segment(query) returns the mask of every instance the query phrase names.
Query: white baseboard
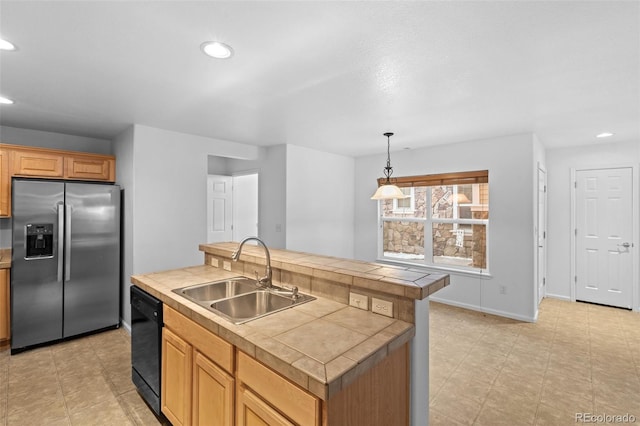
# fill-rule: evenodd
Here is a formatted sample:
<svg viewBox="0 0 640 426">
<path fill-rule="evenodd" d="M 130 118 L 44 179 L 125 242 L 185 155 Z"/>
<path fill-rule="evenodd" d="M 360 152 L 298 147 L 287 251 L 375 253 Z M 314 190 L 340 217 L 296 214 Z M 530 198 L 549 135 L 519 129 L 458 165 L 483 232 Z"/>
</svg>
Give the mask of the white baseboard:
<svg viewBox="0 0 640 426">
<path fill-rule="evenodd" d="M 547 293 L 545 296 L 546 297 L 567 301 L 571 301 L 571 300 L 570 296 L 559 295 Z"/>
<path fill-rule="evenodd" d="M 473 305 L 462 303 L 436 297 L 430 296 L 429 300 L 440 303 L 471 310 L 475 311 L 494 315 L 526 322 L 535 322 L 537 318 L 537 313 L 534 317 L 530 317 L 503 311 L 480 307 Z"/>
<path fill-rule="evenodd" d="M 122 318 L 121 320 L 121 324 L 122 328 L 124 328 L 130 335 L 131 333 L 131 325 L 123 320 Z"/>
</svg>

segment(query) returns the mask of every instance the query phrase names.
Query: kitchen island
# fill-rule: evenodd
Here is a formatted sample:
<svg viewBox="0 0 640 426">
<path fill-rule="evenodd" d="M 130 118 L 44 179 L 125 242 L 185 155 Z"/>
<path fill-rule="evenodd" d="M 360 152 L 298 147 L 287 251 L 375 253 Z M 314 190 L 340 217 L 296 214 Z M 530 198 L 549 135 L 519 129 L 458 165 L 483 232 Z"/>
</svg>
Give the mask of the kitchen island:
<svg viewBox="0 0 640 426">
<path fill-rule="evenodd" d="M 163 410 L 173 423 L 188 424 L 205 414 L 197 383 L 210 383 L 201 378 L 198 357 L 207 345 L 215 345 L 203 358 L 213 366 L 209 389 L 219 390 L 223 412 L 237 424 L 250 424 L 251 418 L 258 418 L 267 424 L 425 424 L 428 414 L 428 296 L 449 284 L 449 275 L 428 273 L 417 269 L 357 261 L 282 250 L 271 250 L 271 263 L 274 285 L 298 286 L 300 292 L 313 295 L 315 300 L 239 325 L 234 324 L 172 291 L 185 286 L 240 276 L 252 277 L 264 270 L 266 261 L 262 248 L 247 245 L 238 262 L 230 261 L 238 243 L 219 243 L 199 246 L 205 255 L 204 265 L 131 277 L 133 283 L 163 301 L 165 308 L 165 331 L 168 341 L 163 334 L 163 362 L 177 362 L 183 372 L 169 381 L 163 376 Z M 359 295 L 361 309 L 349 305 L 351 292 Z M 166 403 L 165 393 L 181 400 Z M 371 312 L 375 306 L 378 311 L 382 305 L 385 316 Z M 182 386 L 182 391 L 176 392 L 175 386 Z"/>
</svg>

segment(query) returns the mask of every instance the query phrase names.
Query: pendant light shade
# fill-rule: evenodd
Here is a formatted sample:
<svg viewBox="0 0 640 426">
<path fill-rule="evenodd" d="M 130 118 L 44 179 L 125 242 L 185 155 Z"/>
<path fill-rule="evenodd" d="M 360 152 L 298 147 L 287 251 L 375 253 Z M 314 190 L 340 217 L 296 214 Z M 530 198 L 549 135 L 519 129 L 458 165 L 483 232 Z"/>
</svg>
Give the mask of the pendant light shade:
<svg viewBox="0 0 640 426">
<path fill-rule="evenodd" d="M 383 172 L 386 177 L 386 180 L 384 184 L 379 186 L 375 193 L 370 199 L 374 200 L 403 199 L 408 197 L 408 195 L 405 195 L 398 186 L 391 184 L 390 177 L 393 172 L 393 170 L 390 164 L 390 137 L 393 133 L 388 132 L 383 135 L 387 137 L 388 148 L 387 151 L 387 163 L 385 168 Z"/>
<path fill-rule="evenodd" d="M 378 188 L 374 194 L 371 198 L 373 200 L 399 199 L 403 199 L 407 197 L 401 190 L 398 186 L 390 184 L 386 184 L 378 187 Z"/>
</svg>

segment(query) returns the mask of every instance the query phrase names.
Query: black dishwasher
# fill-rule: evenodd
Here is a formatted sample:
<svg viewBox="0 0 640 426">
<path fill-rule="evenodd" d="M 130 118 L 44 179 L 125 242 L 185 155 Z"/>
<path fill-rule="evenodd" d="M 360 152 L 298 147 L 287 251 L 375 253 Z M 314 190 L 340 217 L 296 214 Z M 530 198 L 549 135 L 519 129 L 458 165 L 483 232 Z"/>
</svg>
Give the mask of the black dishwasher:
<svg viewBox="0 0 640 426">
<path fill-rule="evenodd" d="M 132 380 L 141 395 L 157 416 L 162 417 L 160 403 L 161 346 L 161 338 L 163 322 L 162 302 L 136 286 L 130 286 L 131 318 L 131 346 Z"/>
</svg>

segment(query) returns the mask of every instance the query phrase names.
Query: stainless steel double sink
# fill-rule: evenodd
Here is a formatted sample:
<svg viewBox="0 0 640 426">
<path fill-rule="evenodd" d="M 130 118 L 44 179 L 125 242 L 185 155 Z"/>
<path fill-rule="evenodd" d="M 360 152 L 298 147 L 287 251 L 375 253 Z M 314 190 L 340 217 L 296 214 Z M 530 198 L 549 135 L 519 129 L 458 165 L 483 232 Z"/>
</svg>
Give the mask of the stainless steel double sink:
<svg viewBox="0 0 640 426">
<path fill-rule="evenodd" d="M 174 292 L 220 316 L 236 324 L 241 324 L 315 299 L 315 297 L 279 287 L 273 286 L 269 288 L 259 285 L 256 280 L 243 277 L 235 277 L 229 279 L 188 286 L 173 290 Z"/>
</svg>

